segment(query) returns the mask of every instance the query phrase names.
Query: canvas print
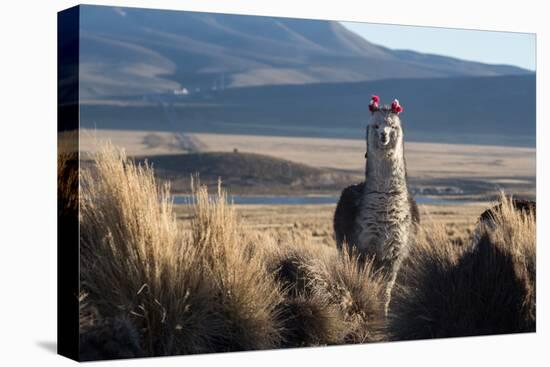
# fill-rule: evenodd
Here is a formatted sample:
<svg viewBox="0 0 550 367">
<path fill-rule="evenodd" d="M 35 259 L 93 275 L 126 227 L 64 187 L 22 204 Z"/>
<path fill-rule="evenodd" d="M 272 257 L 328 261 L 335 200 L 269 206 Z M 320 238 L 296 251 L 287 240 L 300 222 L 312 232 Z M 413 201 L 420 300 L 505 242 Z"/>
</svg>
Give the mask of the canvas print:
<svg viewBox="0 0 550 367">
<path fill-rule="evenodd" d="M 58 254 L 59 352 L 78 361 L 323 346 L 531 332 L 536 332 L 536 175 L 535 34 L 530 34 L 178 11 L 81 5 L 58 13 Z"/>
</svg>

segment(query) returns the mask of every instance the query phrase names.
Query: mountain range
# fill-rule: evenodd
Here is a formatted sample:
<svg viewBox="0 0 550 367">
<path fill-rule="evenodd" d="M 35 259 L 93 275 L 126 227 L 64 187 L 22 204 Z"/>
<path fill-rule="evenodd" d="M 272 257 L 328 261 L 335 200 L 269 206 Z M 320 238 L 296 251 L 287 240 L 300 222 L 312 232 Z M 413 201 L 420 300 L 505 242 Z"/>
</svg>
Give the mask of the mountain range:
<svg viewBox="0 0 550 367">
<path fill-rule="evenodd" d="M 350 82 L 387 79 L 422 78 L 441 78 L 473 76 L 525 75 L 533 73 L 517 67 L 505 65 L 492 65 L 411 51 L 390 49 L 370 42 L 349 30 L 338 22 L 331 21 L 222 14 L 95 6 L 81 6 L 80 24 L 82 83 L 81 94 L 83 98 L 101 98 L 105 96 L 124 96 L 155 92 L 171 91 L 178 88 L 195 89 L 336 82 Z"/>
<path fill-rule="evenodd" d="M 386 103 L 398 97 L 405 108 L 403 116 L 409 140 L 523 146 L 535 146 L 535 121 L 536 77 L 534 72 L 509 65 L 493 65 L 404 50 L 394 50 L 370 42 L 350 31 L 338 22 L 331 21 L 96 6 L 80 6 L 80 126 L 110 129 L 127 129 L 272 135 L 362 138 L 371 94 L 379 94 Z"/>
</svg>

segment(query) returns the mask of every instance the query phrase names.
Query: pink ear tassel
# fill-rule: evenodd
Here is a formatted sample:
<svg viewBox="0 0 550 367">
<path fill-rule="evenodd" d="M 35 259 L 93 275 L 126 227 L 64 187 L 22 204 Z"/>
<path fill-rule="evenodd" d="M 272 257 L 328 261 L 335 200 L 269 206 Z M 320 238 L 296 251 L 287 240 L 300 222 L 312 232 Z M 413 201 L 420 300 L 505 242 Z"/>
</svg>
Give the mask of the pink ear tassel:
<svg viewBox="0 0 550 367">
<path fill-rule="evenodd" d="M 373 95 L 369 104 L 369 109 L 372 113 L 373 112 L 379 108 L 379 96 L 375 95 Z"/>
<path fill-rule="evenodd" d="M 398 100 L 396 99 L 394 99 L 391 105 L 391 107 L 392 111 L 398 114 L 402 112 L 403 112 L 403 107 L 400 105 Z"/>
</svg>

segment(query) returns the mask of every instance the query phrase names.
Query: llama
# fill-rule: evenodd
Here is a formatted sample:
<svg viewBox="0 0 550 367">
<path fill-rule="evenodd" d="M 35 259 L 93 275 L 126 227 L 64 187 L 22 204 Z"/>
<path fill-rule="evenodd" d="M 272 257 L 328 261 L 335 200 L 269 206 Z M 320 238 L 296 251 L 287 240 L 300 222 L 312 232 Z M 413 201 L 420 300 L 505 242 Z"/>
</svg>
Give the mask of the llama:
<svg viewBox="0 0 550 367">
<path fill-rule="evenodd" d="M 387 280 L 386 297 L 386 314 L 389 306 L 391 292 L 400 266 L 407 254 L 413 232 L 419 220 L 418 208 L 408 189 L 406 167 L 404 153 L 403 132 L 399 115 L 403 110 L 398 101 L 394 100 L 391 106 L 378 107 L 379 97 L 374 95 L 369 105 L 371 118 L 366 131 L 367 155 L 366 153 L 365 182 L 350 186 L 343 190 L 334 215 L 334 228 L 337 245 L 340 250 L 345 245 L 358 251 L 362 258 L 373 258 L 375 268 L 380 270 Z"/>
</svg>

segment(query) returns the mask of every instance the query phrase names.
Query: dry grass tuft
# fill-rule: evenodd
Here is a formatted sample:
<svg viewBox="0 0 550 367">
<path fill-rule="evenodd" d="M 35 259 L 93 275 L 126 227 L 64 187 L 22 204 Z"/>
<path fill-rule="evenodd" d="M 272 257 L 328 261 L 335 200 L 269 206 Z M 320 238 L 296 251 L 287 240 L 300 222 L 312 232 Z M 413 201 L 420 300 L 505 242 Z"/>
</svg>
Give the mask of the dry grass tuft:
<svg viewBox="0 0 550 367">
<path fill-rule="evenodd" d="M 303 321 L 299 331 L 292 328 L 300 338 L 292 338 L 301 340 L 303 345 L 320 345 L 371 342 L 385 340 L 383 295 L 384 285 L 381 275 L 373 273 L 372 262 L 359 261 L 357 254 L 337 253 L 334 248 L 326 248 L 304 244 L 298 246 L 281 246 L 274 262 L 271 266 L 286 292 L 286 303 L 283 307 L 285 315 L 294 314 L 289 318 Z M 310 308 L 309 313 L 319 315 L 315 329 L 311 327 L 302 316 L 305 312 L 303 308 Z M 308 344 L 303 341 L 316 341 Z"/>
<path fill-rule="evenodd" d="M 105 320 L 123 316 L 130 318 L 140 332 L 141 345 L 146 356 L 207 352 L 222 330 L 219 320 L 212 317 L 215 312 L 211 296 L 213 288 L 196 249 L 186 242 L 172 213 L 172 205 L 167 186 L 157 187 L 151 168 L 144 166 L 137 166 L 127 159 L 123 152 L 107 145 L 96 154 L 94 170 L 82 172 L 80 225 L 81 241 L 81 286 L 88 295 L 88 300 Z"/>
<path fill-rule="evenodd" d="M 195 186 L 194 220 L 191 234 L 185 233 L 177 223 L 173 213 L 169 189 L 166 185 L 157 186 L 152 169 L 147 166 L 140 166 L 127 159 L 122 151 L 106 146 L 97 153 L 93 170 L 82 173 L 81 220 L 81 280 L 83 289 L 88 293 L 87 301 L 94 306 L 106 325 L 121 317 L 129 319 L 140 333 L 140 343 L 146 356 L 273 348 L 280 343 L 277 309 L 281 296 L 279 289 L 259 258 L 252 257 L 252 246 L 241 237 L 238 230 L 239 225 L 233 208 L 227 204 L 225 194 L 220 191 L 216 197 L 210 198 L 204 187 Z"/>
<path fill-rule="evenodd" d="M 217 195 L 210 198 L 205 186 L 193 185 L 195 201 L 193 205 L 195 216 L 192 222 L 192 246 L 199 250 L 199 255 L 206 264 L 207 274 L 215 289 L 213 302 L 220 307 L 218 311 L 224 323 L 224 329 L 217 341 L 216 351 L 248 350 L 273 348 L 279 345 L 281 341 L 279 320 L 277 307 L 283 297 L 272 275 L 268 273 L 262 258 L 256 251 L 256 247 L 246 233 L 240 230 L 241 227 L 233 206 L 228 204 L 226 195 L 219 186 Z"/>
<path fill-rule="evenodd" d="M 288 296 L 280 306 L 280 315 L 283 327 L 282 333 L 283 341 L 282 347 L 299 347 L 333 345 L 343 343 L 343 337 L 345 329 L 339 308 L 330 302 L 327 298 L 317 294 L 297 294 L 299 295 Z"/>
<path fill-rule="evenodd" d="M 445 235 L 444 227 L 424 227 L 419 235 L 418 242 L 403 266 L 392 298 L 389 327 L 393 338 L 398 340 L 524 332 L 534 331 L 536 303 L 535 296 L 535 221 L 533 215 L 514 210 L 509 198 L 502 196 L 502 210 L 496 213 L 491 223 L 481 224 L 479 241 L 469 248 L 455 246 Z"/>
<path fill-rule="evenodd" d="M 340 307 L 332 300 L 327 292 L 320 289 L 316 277 L 322 263 L 337 261 L 337 252 L 333 249 L 311 245 L 309 241 L 304 242 L 300 240 L 293 245 L 289 243 L 284 243 L 272 248 L 272 252 L 265 256 L 269 271 L 274 274 L 284 293 L 284 298 L 279 306 L 281 321 L 283 325 L 283 347 L 317 346 L 339 344 L 343 343 L 346 327 Z"/>
<path fill-rule="evenodd" d="M 87 300 L 88 294 L 84 293 L 81 293 L 78 299 L 79 305 L 79 330 L 80 334 L 84 333 L 96 324 L 98 318 L 97 314 L 97 310 L 92 307 Z"/>
<path fill-rule="evenodd" d="M 361 343 L 383 341 L 386 337 L 384 327 L 385 322 L 384 309 L 384 297 L 385 283 L 380 273 L 374 273 L 373 262 L 360 260 L 356 253 L 348 253 L 345 249 L 341 254 L 331 262 L 317 262 L 312 270 L 315 278 L 314 282 L 317 293 L 326 293 L 331 302 L 340 307 L 346 327 L 343 343 Z"/>
<path fill-rule="evenodd" d="M 57 183 L 58 191 L 58 212 L 60 216 L 64 216 L 68 218 L 76 218 L 78 214 L 79 172 L 79 164 L 78 145 L 76 144 L 79 135 L 73 131 L 62 134 L 58 137 L 57 166 L 58 179 Z"/>
</svg>

